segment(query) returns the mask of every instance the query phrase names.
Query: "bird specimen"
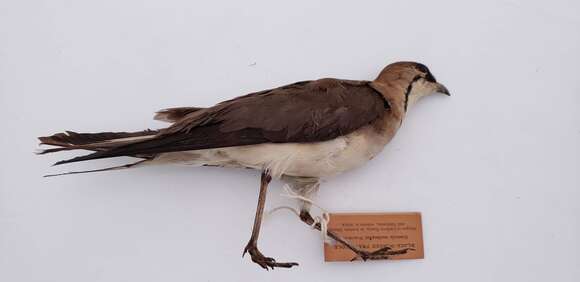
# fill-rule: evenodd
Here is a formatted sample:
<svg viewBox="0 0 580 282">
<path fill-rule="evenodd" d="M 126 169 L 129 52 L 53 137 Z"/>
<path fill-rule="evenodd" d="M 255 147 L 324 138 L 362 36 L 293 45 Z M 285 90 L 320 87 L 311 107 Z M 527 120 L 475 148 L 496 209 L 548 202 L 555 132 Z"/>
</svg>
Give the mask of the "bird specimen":
<svg viewBox="0 0 580 282">
<path fill-rule="evenodd" d="M 165 109 L 157 112 L 155 119 L 172 123 L 164 129 L 132 132 L 77 133 L 69 131 L 39 138 L 41 144 L 57 146 L 40 152 L 41 154 L 78 149 L 93 151 L 89 154 L 57 162 L 56 165 L 90 160 L 125 156 L 134 157 L 141 160 L 122 166 L 90 171 L 72 172 L 67 174 L 132 168 L 153 164 L 176 163 L 203 166 L 249 168 L 261 171 L 261 177 L 258 202 L 251 237 L 244 250 L 244 254 L 249 253 L 252 260 L 263 268 L 290 267 L 298 264 L 293 262 L 279 262 L 262 254 L 258 248 L 258 240 L 268 186 L 272 178 L 278 178 L 287 183 L 293 191 L 306 198 L 310 198 L 318 191 L 320 180 L 360 166 L 376 156 L 393 137 L 399 128 L 409 108 L 422 97 L 435 93 L 450 94 L 445 86 L 439 83 L 424 64 L 412 62 L 399 62 L 387 65 L 373 81 L 363 81 L 328 78 L 298 82 L 276 88 L 253 93 L 222 102 L 212 107 L 186 107 Z M 352 250 L 363 259 L 388 256 L 390 249 L 386 248 L 372 252 L 365 251 L 341 238 L 331 231 L 327 231 L 327 235 Z M 319 230 L 323 229 L 310 214 L 311 202 L 301 200 L 300 219 Z"/>
</svg>

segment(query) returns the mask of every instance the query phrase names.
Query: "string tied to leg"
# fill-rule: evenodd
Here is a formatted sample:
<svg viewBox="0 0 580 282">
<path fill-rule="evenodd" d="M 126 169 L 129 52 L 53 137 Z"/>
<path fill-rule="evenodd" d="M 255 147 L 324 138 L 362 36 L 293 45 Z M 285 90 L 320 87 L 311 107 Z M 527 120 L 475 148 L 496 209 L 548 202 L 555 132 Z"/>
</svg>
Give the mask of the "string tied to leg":
<svg viewBox="0 0 580 282">
<path fill-rule="evenodd" d="M 297 193 L 292 190 L 288 184 L 285 184 L 283 187 L 286 193 L 280 196 L 300 200 L 308 203 L 317 208 L 321 211 L 321 215 L 313 217 L 314 220 L 311 226 L 314 229 L 317 224 L 320 224 L 321 236 L 324 242 L 328 243 L 332 242 L 327 233 L 330 220 L 329 212 L 316 203 L 311 199 Z M 289 206 L 280 206 L 273 209 L 268 212 L 269 215 L 279 210 L 285 209 L 290 211 L 300 217 L 300 214 L 298 210 Z"/>
</svg>

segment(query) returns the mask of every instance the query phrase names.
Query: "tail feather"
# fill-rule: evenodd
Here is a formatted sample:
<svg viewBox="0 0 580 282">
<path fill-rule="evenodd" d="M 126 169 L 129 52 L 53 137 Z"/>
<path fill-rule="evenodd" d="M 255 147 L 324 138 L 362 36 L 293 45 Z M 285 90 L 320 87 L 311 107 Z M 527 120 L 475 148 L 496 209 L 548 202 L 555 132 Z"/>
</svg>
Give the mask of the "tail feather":
<svg viewBox="0 0 580 282">
<path fill-rule="evenodd" d="M 150 160 L 140 160 L 140 161 L 133 163 L 123 165 L 99 169 L 80 171 L 74 171 L 56 174 L 43 175 L 45 176 L 43 177 L 51 177 L 68 175 L 79 174 L 109 171 L 126 169 L 131 168 L 149 161 Z"/>
<path fill-rule="evenodd" d="M 96 152 L 86 155 L 78 156 L 71 159 L 63 160 L 57 162 L 52 165 L 56 166 L 68 163 L 76 162 L 99 159 L 111 157 L 107 153 L 107 151 L 96 151 Z"/>
<path fill-rule="evenodd" d="M 142 131 L 134 132 L 113 132 L 91 133 L 78 133 L 69 131 L 39 138 L 41 145 L 49 145 L 58 146 L 58 148 L 52 148 L 39 151 L 37 154 L 44 154 L 62 151 L 82 149 L 94 151 L 101 151 L 153 137 L 159 132 L 150 129 Z"/>
<path fill-rule="evenodd" d="M 90 133 L 78 133 L 71 131 L 66 131 L 63 133 L 58 133 L 50 136 L 42 137 L 37 138 L 41 141 L 41 144 L 61 146 L 74 145 L 85 145 L 94 143 L 105 142 L 113 140 L 128 138 L 140 137 L 145 136 L 154 135 L 158 133 L 158 131 L 147 129 L 147 130 L 135 132 L 112 132 Z"/>
</svg>

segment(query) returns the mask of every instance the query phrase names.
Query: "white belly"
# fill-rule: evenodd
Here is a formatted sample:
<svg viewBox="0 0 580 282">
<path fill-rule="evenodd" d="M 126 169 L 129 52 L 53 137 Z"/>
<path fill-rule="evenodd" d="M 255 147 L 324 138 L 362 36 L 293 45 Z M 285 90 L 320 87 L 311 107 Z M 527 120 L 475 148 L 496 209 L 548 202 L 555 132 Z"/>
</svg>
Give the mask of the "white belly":
<svg viewBox="0 0 580 282">
<path fill-rule="evenodd" d="M 380 152 L 389 140 L 382 140 L 378 135 L 370 134 L 363 134 L 359 131 L 328 141 L 312 143 L 272 143 L 191 151 L 166 153 L 160 155 L 155 159 L 155 163 L 182 163 L 196 165 L 211 165 L 231 167 L 246 167 L 261 170 L 268 170 L 272 176 L 277 177 L 284 175 L 308 177 L 327 177 L 361 166 Z"/>
</svg>

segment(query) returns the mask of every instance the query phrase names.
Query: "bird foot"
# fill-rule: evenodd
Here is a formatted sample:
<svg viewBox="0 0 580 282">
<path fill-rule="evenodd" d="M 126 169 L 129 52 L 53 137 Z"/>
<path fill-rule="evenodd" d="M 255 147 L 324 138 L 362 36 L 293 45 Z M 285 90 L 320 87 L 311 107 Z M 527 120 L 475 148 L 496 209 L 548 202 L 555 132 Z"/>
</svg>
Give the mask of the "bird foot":
<svg viewBox="0 0 580 282">
<path fill-rule="evenodd" d="M 359 258 L 363 260 L 363 261 L 370 260 L 378 260 L 389 259 L 391 256 L 405 254 L 409 251 L 413 251 L 416 249 L 410 248 L 406 248 L 398 250 L 394 250 L 390 247 L 385 247 L 383 248 L 382 248 L 372 252 L 368 252 L 363 250 L 358 251 L 356 256 L 350 261 L 354 261 L 359 259 Z"/>
<path fill-rule="evenodd" d="M 298 263 L 292 262 L 278 262 L 273 258 L 264 256 L 258 249 L 256 243 L 249 242 L 245 248 L 243 253 L 242 257 L 247 253 L 249 253 L 253 262 L 254 262 L 264 269 L 269 270 L 268 268 L 274 269 L 276 267 L 290 268 L 298 265 Z"/>
</svg>

